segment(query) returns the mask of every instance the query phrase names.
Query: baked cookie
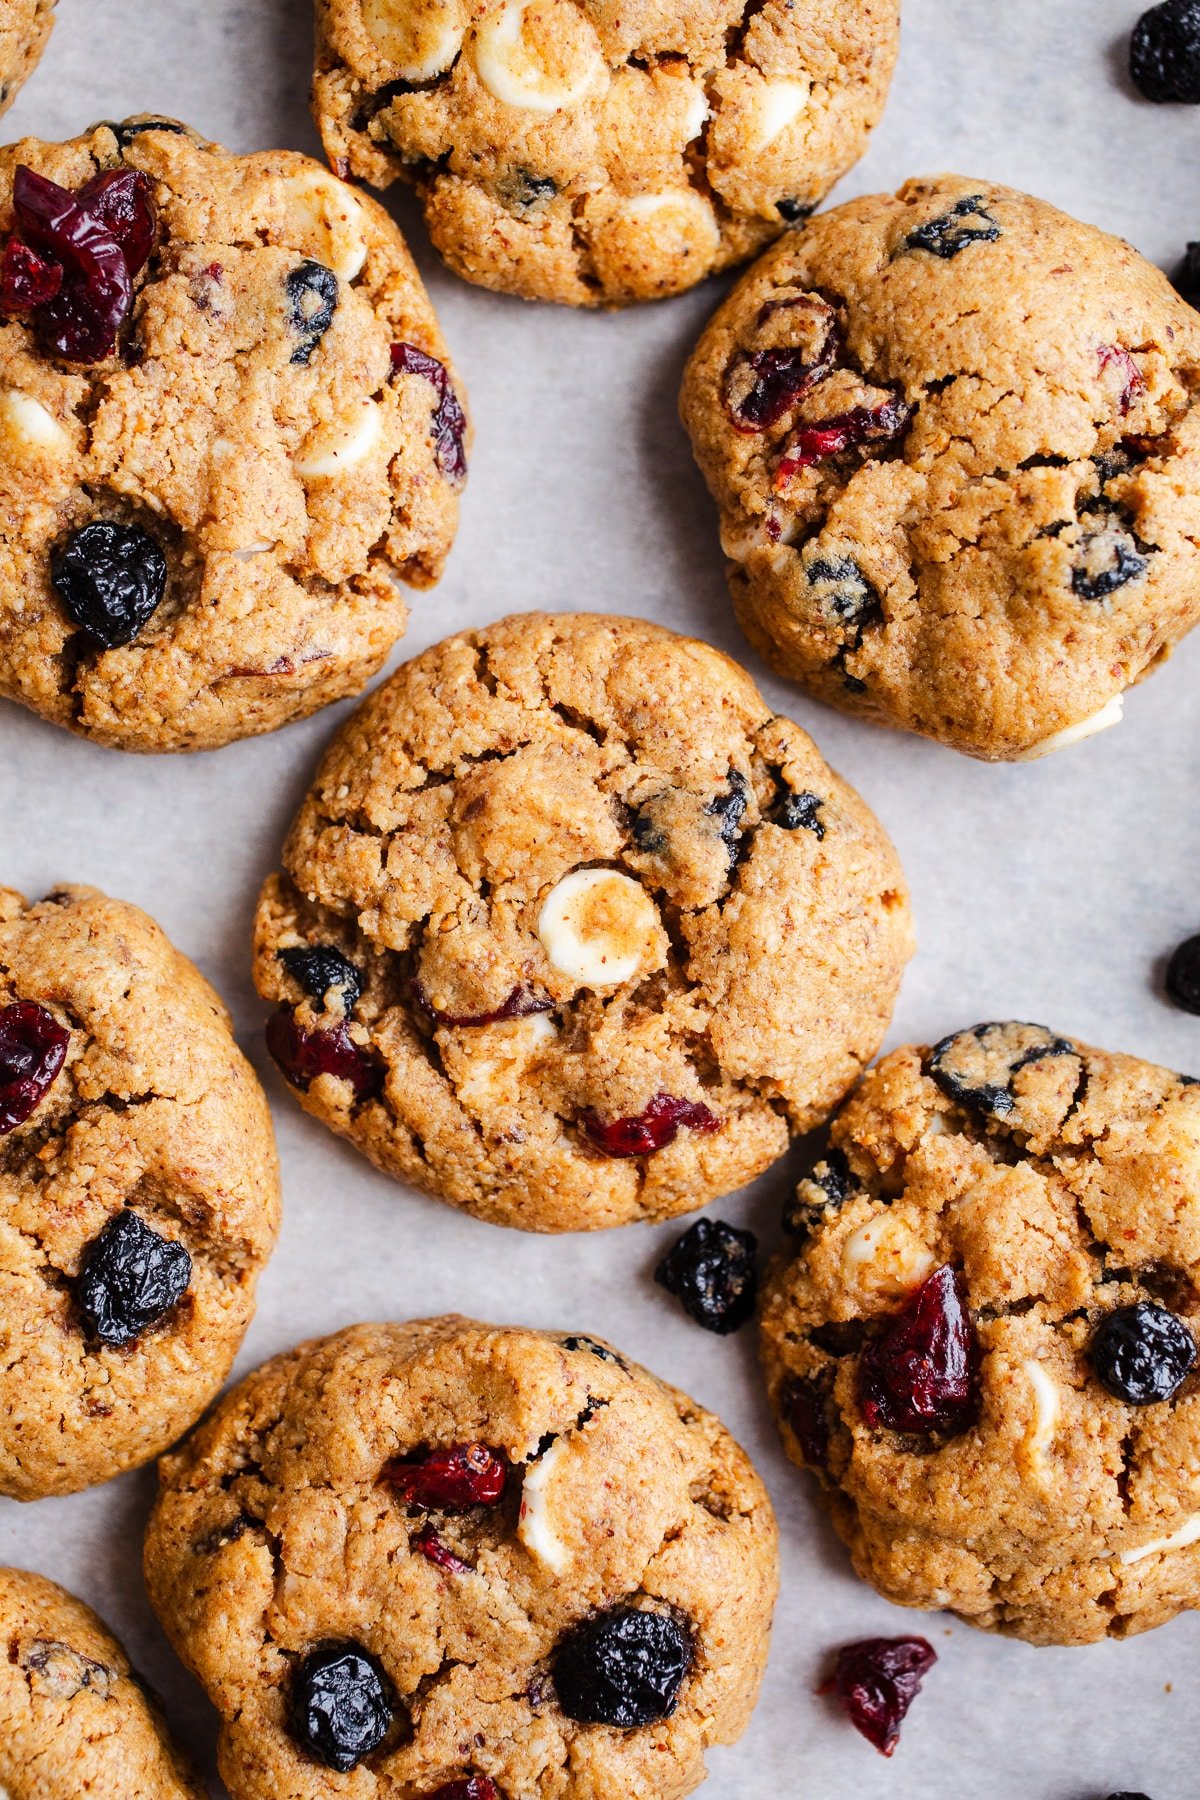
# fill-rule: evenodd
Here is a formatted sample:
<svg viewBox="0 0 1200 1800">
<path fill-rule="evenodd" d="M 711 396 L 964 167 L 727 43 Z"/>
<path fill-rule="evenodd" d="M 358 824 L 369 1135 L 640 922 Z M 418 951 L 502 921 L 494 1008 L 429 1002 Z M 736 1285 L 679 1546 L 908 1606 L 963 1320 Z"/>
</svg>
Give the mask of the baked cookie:
<svg viewBox="0 0 1200 1800">
<path fill-rule="evenodd" d="M 775 667 L 841 708 L 928 736 L 984 759 L 1021 759 L 1053 751 L 1120 720 L 1122 690 L 1148 673 L 1200 617 L 1200 413 L 1192 414 L 1200 377 L 1200 318 L 1131 247 L 1010 189 L 949 175 L 841 206 L 781 242 L 751 271 L 705 331 L 686 373 L 681 410 L 719 510 L 736 613 L 752 642 Z"/>
<path fill-rule="evenodd" d="M 410 663 L 367 700 L 330 747 L 258 906 L 255 977 L 261 995 L 279 1005 L 267 1028 L 267 1045 L 305 1106 L 389 1172 L 490 1220 L 540 1231 L 594 1228 L 685 1213 L 752 1180 L 841 1098 L 882 1042 L 912 940 L 904 877 L 880 824 L 793 722 L 773 716 L 742 669 L 708 646 L 630 618 L 529 614 L 447 640 Z"/>
<path fill-rule="evenodd" d="M 93 1611 L 43 1576 L 15 1569 L 0 1569 L 0 1628 L 8 1655 L 0 1663 L 0 1786 L 9 1800 L 144 1800 L 204 1800 L 205 1791 L 169 1735 L 165 1723 L 119 1645 Z"/>
<path fill-rule="evenodd" d="M 861 154 L 884 105 L 898 46 L 900 0 L 633 0 L 317 0 L 316 119 L 334 167 L 382 186 L 400 175 L 416 183 L 435 245 L 458 274 L 489 288 L 576 305 L 619 305 L 673 294 L 744 258 L 810 212 Z"/>
<path fill-rule="evenodd" d="M 496 1328 L 453 1317 L 415 1323 L 362 1325 L 273 1359 L 234 1389 L 177 1453 L 164 1457 L 144 1554 L 149 1595 L 179 1654 L 221 1714 L 220 1771 L 234 1800 L 314 1800 L 337 1793 L 451 1800 L 677 1800 L 703 1780 L 705 1750 L 744 1731 L 762 1678 L 777 1578 L 775 1522 L 766 1492 L 748 1459 L 717 1419 L 594 1339 Z"/>
<path fill-rule="evenodd" d="M 27 139 L 0 152 L 0 423 L 0 693 L 105 744 L 142 751 L 202 749 L 277 727 L 361 688 L 402 633 L 407 614 L 400 581 L 424 587 L 437 579 L 455 531 L 466 425 L 433 312 L 400 235 L 385 213 L 310 160 L 289 151 L 235 157 L 171 121 L 143 119 L 104 125 L 63 146 Z"/>
<path fill-rule="evenodd" d="M 6 110 L 39 61 L 51 31 L 56 0 L 0 0 L 0 113 Z"/>
<path fill-rule="evenodd" d="M 63 887 L 32 906 L 11 890 L 0 889 L 0 1491 L 25 1500 L 84 1488 L 151 1459 L 193 1422 L 223 1382 L 252 1315 L 257 1277 L 273 1246 L 279 1214 L 278 1176 L 269 1111 L 255 1076 L 233 1041 L 225 1008 L 210 986 L 143 912 L 84 887 Z"/>
<path fill-rule="evenodd" d="M 1138 1633 L 1200 1603 L 1200 1380 L 1194 1370 L 1200 1319 L 1200 1085 L 1158 1066 L 1073 1043 L 1038 1025 L 1003 1022 L 961 1032 L 931 1049 L 905 1047 L 881 1061 L 833 1121 L 830 1151 L 801 1183 L 790 1223 L 797 1247 L 775 1267 L 763 1304 L 763 1344 L 769 1387 L 789 1455 L 814 1469 L 858 1572 L 898 1604 L 951 1608 L 972 1624 L 1042 1643 L 1077 1644 Z"/>
</svg>

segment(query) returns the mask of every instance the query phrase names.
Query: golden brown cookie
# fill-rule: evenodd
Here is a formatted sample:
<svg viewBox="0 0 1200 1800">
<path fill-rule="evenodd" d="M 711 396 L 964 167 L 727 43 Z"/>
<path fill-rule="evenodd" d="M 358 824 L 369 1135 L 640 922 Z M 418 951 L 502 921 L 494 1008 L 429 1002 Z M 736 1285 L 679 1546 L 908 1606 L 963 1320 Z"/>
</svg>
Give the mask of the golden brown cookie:
<svg viewBox="0 0 1200 1800">
<path fill-rule="evenodd" d="M 144 913 L 86 887 L 62 887 L 32 906 L 11 890 L 0 890 L 0 1490 L 23 1500 L 80 1489 L 150 1460 L 196 1419 L 225 1378 L 253 1312 L 256 1279 L 273 1246 L 280 1212 L 277 1167 L 269 1112 L 255 1075 L 233 1041 L 227 1012 L 215 992 Z"/>
<path fill-rule="evenodd" d="M 164 1720 L 118 1644 L 95 1613 L 50 1580 L 18 1569 L 0 1569 L 0 1632 L 8 1653 L 0 1663 L 0 1791 L 12 1800 L 202 1800 L 205 1792 L 180 1750 L 172 1743 Z"/>
<path fill-rule="evenodd" d="M 809 213 L 861 154 L 884 105 L 898 46 L 900 0 L 701 0 L 685 5 L 643 0 L 317 0 L 316 118 L 334 167 L 382 186 L 400 176 L 416 183 L 434 242 L 456 272 L 489 288 L 577 305 L 619 305 L 676 293 L 745 257 Z"/>
<path fill-rule="evenodd" d="M 289 151 L 235 157 L 170 120 L 111 122 L 66 145 L 27 139 L 0 152 L 0 216 L 7 322 L 0 324 L 0 693 L 105 744 L 142 751 L 202 749 L 277 727 L 362 688 L 402 633 L 407 615 L 401 584 L 427 586 L 438 578 L 455 531 L 467 431 L 437 322 L 400 234 L 385 213 L 311 160 Z"/>
<path fill-rule="evenodd" d="M 255 977 L 261 995 L 278 1004 L 267 1043 L 306 1108 L 358 1145 L 381 1167 L 485 1218 L 540 1231 L 592 1228 L 686 1212 L 753 1179 L 840 1099 L 881 1043 L 912 942 L 905 884 L 893 848 L 871 813 L 792 721 L 773 716 L 742 669 L 708 646 L 631 618 L 529 614 L 447 640 L 408 664 L 367 701 L 330 747 L 285 846 L 283 871 L 266 882 L 257 916 Z"/>
<path fill-rule="evenodd" d="M 39 61 L 53 27 L 55 0 L 0 0 L 0 113 L 6 110 Z"/>
<path fill-rule="evenodd" d="M 1195 1369 L 1200 1317 L 1200 1085 L 1160 1067 L 1072 1042 L 1036 1025 L 1003 1022 L 960 1032 L 932 1049 L 903 1048 L 881 1061 L 833 1121 L 830 1150 L 800 1185 L 791 1222 L 796 1247 L 775 1267 L 763 1303 L 763 1347 L 769 1387 L 789 1455 L 813 1469 L 858 1572 L 898 1604 L 955 1610 L 970 1623 L 1042 1643 L 1078 1644 L 1140 1632 L 1200 1603 L 1200 1380 Z"/>
<path fill-rule="evenodd" d="M 148 1590 L 167 1632 L 221 1714 L 220 1770 L 234 1800 L 314 1800 L 337 1793 L 471 1800 L 677 1800 L 703 1780 L 706 1748 L 737 1739 L 748 1721 L 764 1667 L 776 1582 L 776 1531 L 768 1496 L 749 1461 L 716 1418 L 594 1339 L 484 1326 L 455 1317 L 409 1324 L 360 1325 L 272 1360 L 235 1388 L 179 1451 L 164 1458 L 144 1552 Z"/>
<path fill-rule="evenodd" d="M 774 666 L 835 705 L 991 760 L 1039 756 L 1119 721 L 1123 691 L 1150 671 L 1200 618 L 1200 388 L 1200 318 L 1132 248 L 1039 202 L 997 185 L 949 175 L 841 206 L 784 240 L 756 265 L 707 328 L 686 372 L 681 409 L 718 508 L 735 609 L 749 638 Z"/>
</svg>

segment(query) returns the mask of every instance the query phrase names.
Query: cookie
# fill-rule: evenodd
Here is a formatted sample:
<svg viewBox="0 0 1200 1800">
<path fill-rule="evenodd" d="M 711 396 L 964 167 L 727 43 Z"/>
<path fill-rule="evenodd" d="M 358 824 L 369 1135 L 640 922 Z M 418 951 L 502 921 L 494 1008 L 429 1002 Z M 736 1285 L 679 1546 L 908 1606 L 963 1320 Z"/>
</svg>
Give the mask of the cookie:
<svg viewBox="0 0 1200 1800">
<path fill-rule="evenodd" d="M 970 1623 L 1042 1644 L 1081 1644 L 1142 1631 L 1200 1603 L 1200 1378 L 1195 1369 L 1200 1316 L 1200 1084 L 1129 1056 L 1105 1053 L 1028 1023 L 994 1023 L 959 1032 L 933 1048 L 904 1047 L 875 1067 L 833 1122 L 830 1149 L 800 1184 L 790 1222 L 795 1248 L 774 1268 L 763 1303 L 763 1348 L 770 1393 L 789 1455 L 816 1471 L 829 1509 L 859 1574 L 900 1605 L 952 1609 Z"/>
<path fill-rule="evenodd" d="M 861 154 L 884 105 L 898 46 L 900 0 L 703 0 L 690 5 L 634 0 L 317 0 L 315 116 L 333 166 L 381 186 L 400 176 L 416 184 L 433 241 L 455 272 L 488 288 L 575 305 L 620 305 L 674 294 L 747 257 L 810 211 Z"/>
<path fill-rule="evenodd" d="M 252 1315 L 257 1277 L 273 1246 L 279 1215 L 278 1177 L 269 1111 L 254 1074 L 234 1043 L 226 1010 L 215 992 L 144 913 L 86 887 L 63 887 L 36 905 L 0 888 L 0 1493 L 27 1500 L 83 1488 L 150 1460 L 194 1421 L 222 1383 Z"/>
<path fill-rule="evenodd" d="M 0 576 L 0 693 L 105 745 L 149 752 L 206 748 L 277 727 L 364 687 L 405 627 L 404 582 L 422 588 L 438 578 L 455 530 L 467 427 L 435 317 L 400 235 L 385 213 L 306 157 L 287 151 L 235 157 L 171 121 L 137 118 L 58 146 L 27 138 L 0 154 Z"/>
<path fill-rule="evenodd" d="M 119 1645 L 93 1611 L 43 1576 L 15 1569 L 0 1569 L 0 1623 L 7 1654 L 0 1666 L 0 1783 L 9 1800 L 130 1800 L 201 1800 L 205 1792 L 180 1750 L 172 1742 L 163 1719 Z"/>
<path fill-rule="evenodd" d="M 0 0 L 0 113 L 6 110 L 39 61 L 52 29 L 55 0 Z"/>
<path fill-rule="evenodd" d="M 936 739 L 979 758 L 1011 760 L 1043 755 L 1120 721 L 1123 691 L 1152 670 L 1200 617 L 1200 414 L 1192 414 L 1200 366 L 1200 318 L 1131 247 L 1006 187 L 948 176 L 846 204 L 785 239 L 755 266 L 707 328 L 686 370 L 681 410 L 718 508 L 736 614 L 753 644 L 777 669 L 843 709 Z"/>
<path fill-rule="evenodd" d="M 329 749 L 257 909 L 255 983 L 276 1008 L 266 1042 L 303 1105 L 391 1173 L 490 1220 L 540 1231 L 595 1228 L 686 1212 L 753 1179 L 839 1100 L 881 1043 L 912 942 L 904 879 L 892 847 L 873 816 L 793 722 L 772 715 L 745 673 L 711 647 L 630 618 L 528 614 L 450 639 L 416 658 L 366 701 Z"/>
<path fill-rule="evenodd" d="M 239 1384 L 179 1450 L 164 1458 L 144 1553 L 150 1598 L 179 1653 L 221 1714 L 220 1772 L 234 1800 L 310 1799 L 348 1791 L 450 1800 L 677 1800 L 703 1780 L 706 1748 L 735 1740 L 746 1726 L 761 1679 L 776 1585 L 776 1532 L 768 1496 L 749 1461 L 717 1419 L 595 1339 L 492 1327 L 453 1317 L 415 1323 L 362 1325 L 278 1357 Z"/>
</svg>

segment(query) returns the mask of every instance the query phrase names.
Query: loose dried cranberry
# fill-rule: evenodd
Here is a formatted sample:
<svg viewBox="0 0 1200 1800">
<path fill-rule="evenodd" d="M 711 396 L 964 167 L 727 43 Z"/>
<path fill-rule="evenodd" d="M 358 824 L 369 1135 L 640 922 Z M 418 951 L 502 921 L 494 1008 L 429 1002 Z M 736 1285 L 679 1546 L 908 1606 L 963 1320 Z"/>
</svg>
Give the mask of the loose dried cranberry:
<svg viewBox="0 0 1200 1800">
<path fill-rule="evenodd" d="M 396 342 L 391 345 L 391 372 L 416 374 L 431 383 L 438 399 L 433 416 L 436 463 L 444 475 L 457 484 L 464 479 L 467 469 L 465 450 L 466 418 L 445 365 L 415 345 L 405 342 Z"/>
<path fill-rule="evenodd" d="M 142 172 L 127 170 L 107 172 L 94 178 L 77 195 L 21 164 L 14 175 L 13 200 L 21 240 L 58 265 L 62 276 L 56 292 L 31 306 L 43 343 L 67 360 L 87 363 L 105 359 L 114 353 L 118 333 L 133 305 L 133 277 L 141 270 L 153 246 L 157 228 L 151 183 Z"/>
<path fill-rule="evenodd" d="M 977 1410 L 979 1353 L 976 1332 L 966 1305 L 964 1278 L 946 1265 L 930 1275 L 883 1335 L 865 1347 L 859 1365 L 860 1395 L 864 1421 L 871 1427 L 924 1435 L 961 1433 L 972 1424 Z"/>
<path fill-rule="evenodd" d="M 62 286 L 63 272 L 60 264 L 44 257 L 14 235 L 9 238 L 0 259 L 0 310 L 7 314 L 32 310 L 53 299 Z"/>
<path fill-rule="evenodd" d="M 476 1506 L 494 1506 L 502 1499 L 507 1481 L 507 1466 L 503 1458 L 481 1443 L 473 1442 L 429 1451 L 417 1458 L 391 1461 L 383 1468 L 382 1477 L 406 1504 L 445 1511 L 464 1511 Z"/>
<path fill-rule="evenodd" d="M 0 1009 L 0 1137 L 7 1135 L 29 1118 L 45 1096 L 63 1068 L 70 1034 L 46 1009 L 33 1002 L 17 1002 Z"/>
<path fill-rule="evenodd" d="M 320 1030 L 307 1030 L 299 1025 L 292 1009 L 284 1005 L 267 1023 L 265 1035 L 268 1050 L 287 1079 L 300 1090 L 306 1090 L 317 1076 L 327 1074 L 346 1081 L 352 1086 L 357 1101 L 377 1097 L 382 1088 L 383 1071 L 373 1055 L 354 1042 L 344 1021 Z"/>
<path fill-rule="evenodd" d="M 887 1639 L 867 1639 L 850 1644 L 839 1650 L 833 1671 L 817 1692 L 835 1695 L 856 1729 L 884 1755 L 891 1757 L 899 1740 L 900 1728 L 925 1677 L 937 1661 L 936 1653 L 923 1637 Z"/>
<path fill-rule="evenodd" d="M 835 363 L 840 337 L 833 315 L 824 342 L 815 356 L 804 346 L 777 346 L 754 352 L 740 351 L 727 366 L 724 384 L 725 407 L 737 431 L 749 436 L 772 428 L 828 375 Z"/>
<path fill-rule="evenodd" d="M 501 1800 L 500 1792 L 489 1777 L 477 1775 L 445 1784 L 428 1796 L 425 1800 Z"/>
<path fill-rule="evenodd" d="M 428 1524 L 410 1538 L 410 1547 L 447 1572 L 463 1574 L 472 1573 L 471 1565 L 454 1554 L 432 1525 Z"/>
<path fill-rule="evenodd" d="M 705 1104 L 659 1092 L 640 1115 L 605 1122 L 590 1108 L 579 1117 L 580 1128 L 591 1142 L 610 1157 L 627 1158 L 654 1153 L 673 1143 L 682 1128 L 697 1132 L 711 1133 L 720 1129 L 721 1121 Z"/>
<path fill-rule="evenodd" d="M 779 463 L 775 487 L 782 488 L 798 473 L 848 449 L 867 443 L 890 442 L 905 434 L 913 416 L 913 408 L 897 397 L 872 407 L 858 406 L 815 425 L 800 426 L 792 436 L 789 448 Z"/>
<path fill-rule="evenodd" d="M 482 1027 L 501 1022 L 506 1022 L 552 1011 L 554 1002 L 522 983 L 515 986 L 500 1007 L 494 1011 L 471 1015 L 457 1015 L 439 1011 L 433 1007 L 421 983 L 415 979 L 411 983 L 412 998 L 417 1008 L 435 1023 L 456 1028 Z"/>
<path fill-rule="evenodd" d="M 818 1469 L 826 1468 L 831 1435 L 827 1409 L 829 1382 L 816 1378 L 796 1377 L 789 1385 L 786 1396 L 787 1420 L 799 1444 L 806 1463 Z"/>
<path fill-rule="evenodd" d="M 1120 409 L 1123 416 L 1128 414 L 1134 402 L 1145 390 L 1145 381 L 1140 368 L 1132 354 L 1122 346 L 1101 345 L 1098 352 L 1102 371 L 1115 366 L 1125 379 L 1120 399 Z"/>
</svg>

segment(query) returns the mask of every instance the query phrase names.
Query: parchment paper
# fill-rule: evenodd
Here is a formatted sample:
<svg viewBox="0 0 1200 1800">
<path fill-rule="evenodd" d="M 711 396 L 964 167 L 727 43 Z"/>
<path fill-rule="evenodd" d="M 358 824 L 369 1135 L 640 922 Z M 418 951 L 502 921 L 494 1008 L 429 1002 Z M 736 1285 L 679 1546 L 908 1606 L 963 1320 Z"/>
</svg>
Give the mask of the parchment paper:
<svg viewBox="0 0 1200 1800">
<path fill-rule="evenodd" d="M 321 749 L 348 706 L 268 738 L 189 758 L 143 759 L 102 750 L 0 706 L 0 879 L 36 896 L 61 879 L 90 882 L 147 907 L 220 988 L 271 1095 L 284 1165 L 285 1225 L 238 1368 L 351 1321 L 457 1309 L 493 1320 L 600 1331 L 719 1411 L 759 1461 L 780 1513 L 784 1580 L 769 1674 L 755 1721 L 740 1747 L 713 1753 L 710 1798 L 1097 1800 L 1120 1788 L 1172 1800 L 1200 1795 L 1200 1619 L 1190 1616 L 1139 1640 L 1084 1650 L 1036 1650 L 891 1608 L 854 1578 L 803 1477 L 782 1458 L 760 1394 L 753 1331 L 723 1342 L 691 1326 L 650 1277 L 676 1226 L 550 1239 L 499 1231 L 393 1185 L 300 1112 L 265 1059 L 247 952 L 254 900 Z M 880 813 L 899 845 L 913 886 L 922 950 L 907 979 L 890 1041 L 926 1040 L 985 1017 L 1034 1017 L 1087 1040 L 1200 1072 L 1200 1022 L 1169 1008 L 1156 987 L 1164 954 L 1200 924 L 1197 787 L 1200 770 L 1200 635 L 1131 699 L 1121 728 L 1039 765 L 997 769 L 834 715 L 765 675 L 746 650 L 729 612 L 713 516 L 675 412 L 681 365 L 722 288 L 620 316 L 588 317 L 489 296 L 450 278 L 430 253 L 411 201 L 394 201 L 432 291 L 474 406 L 477 444 L 458 545 L 442 586 L 418 598 L 398 661 L 452 631 L 533 606 L 640 613 L 701 635 L 749 662 L 773 704 L 795 715 Z M 1141 102 L 1123 76 L 1123 44 L 1140 0 L 906 0 L 904 55 L 886 121 L 840 198 L 947 168 L 1015 183 L 1122 234 L 1168 267 L 1200 229 L 1200 111 Z M 306 110 L 311 35 L 308 0 L 62 0 L 50 50 L 0 131 L 67 137 L 100 117 L 164 110 L 237 148 L 318 147 Z M 175 1726 L 211 1770 L 215 1718 L 173 1657 L 144 1600 L 138 1550 L 154 1477 L 146 1471 L 69 1500 L 0 1505 L 0 1559 L 52 1574 L 101 1610 L 164 1699 Z M 927 1629 L 941 1656 L 888 1765 L 812 1690 L 829 1650 L 849 1636 Z M 771 1241 L 792 1170 L 785 1165 L 716 1211 Z"/>
</svg>

